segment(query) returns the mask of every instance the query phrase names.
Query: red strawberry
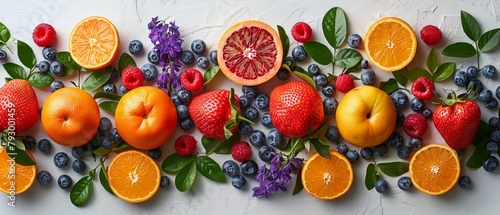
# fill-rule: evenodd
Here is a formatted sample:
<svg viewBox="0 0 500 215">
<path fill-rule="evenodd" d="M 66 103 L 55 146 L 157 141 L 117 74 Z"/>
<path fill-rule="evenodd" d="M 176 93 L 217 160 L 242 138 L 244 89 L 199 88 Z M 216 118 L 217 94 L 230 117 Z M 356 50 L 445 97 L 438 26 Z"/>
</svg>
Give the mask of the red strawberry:
<svg viewBox="0 0 500 215">
<path fill-rule="evenodd" d="M 202 88 L 203 86 L 204 80 L 202 75 L 200 71 L 195 69 L 187 69 L 181 73 L 180 76 L 180 81 L 183 87 L 188 90 L 193 92 L 198 90 Z"/>
<path fill-rule="evenodd" d="M 124 86 L 127 90 L 131 90 L 141 86 L 144 80 L 144 76 L 140 68 L 139 68 L 135 66 L 129 66 L 122 70 L 122 82 Z"/>
<path fill-rule="evenodd" d="M 312 132 L 320 126 L 324 118 L 324 111 L 321 97 L 316 90 L 306 83 L 301 81 L 293 81 L 278 86 L 273 89 L 270 94 L 270 101 L 269 108 L 271 120 L 275 128 L 282 134 L 287 137 L 302 137 Z"/>
<path fill-rule="evenodd" d="M 307 23 L 303 22 L 296 22 L 298 23 L 294 24 L 291 30 L 292 37 L 297 41 L 300 42 L 306 42 L 311 38 L 312 34 L 312 30 L 310 26 Z"/>
<path fill-rule="evenodd" d="M 196 148 L 196 140 L 193 136 L 189 135 L 182 135 L 177 138 L 177 139 L 174 146 L 175 147 L 175 151 L 180 155 L 185 156 L 191 155 L 194 151 Z"/>
<path fill-rule="evenodd" d="M 339 92 L 346 93 L 353 89 L 355 87 L 353 78 L 348 74 L 342 74 L 336 79 L 335 83 L 335 87 Z"/>
<path fill-rule="evenodd" d="M 481 118 L 481 110 L 477 103 L 472 100 L 466 100 L 458 99 L 453 91 L 448 99 L 444 99 L 443 104 L 438 105 L 433 114 L 433 121 L 436 128 L 450 147 L 454 149 L 464 149 L 471 143 L 479 125 Z"/>
<path fill-rule="evenodd" d="M 45 23 L 42 23 L 35 27 L 35 28 L 32 34 L 33 41 L 38 45 L 38 46 L 43 47 L 51 45 L 54 41 L 56 37 L 56 32 L 54 28 L 49 24 Z"/>
<path fill-rule="evenodd" d="M 424 100 L 431 100 L 434 95 L 434 93 L 435 87 L 431 80 L 424 76 L 421 76 L 414 81 L 411 87 L 411 91 L 414 96 L 419 99 Z"/>
<path fill-rule="evenodd" d="M 421 39 L 427 44 L 430 45 L 435 45 L 439 44 L 442 38 L 442 34 L 441 30 L 437 27 L 432 25 L 427 25 L 422 28 L 420 32 Z"/>
<path fill-rule="evenodd" d="M 241 162 L 242 162 L 250 158 L 252 151 L 250 146 L 248 142 L 244 141 L 241 141 L 234 144 L 231 149 L 231 154 L 234 160 Z"/>
<path fill-rule="evenodd" d="M 404 121 L 403 124 L 404 131 L 411 137 L 420 137 L 424 135 L 427 129 L 427 122 L 426 118 L 422 114 L 418 114 L 414 113 L 415 114 L 410 114 L 406 116 Z"/>
<path fill-rule="evenodd" d="M 10 136 L 15 136 L 33 127 L 38 120 L 39 114 L 39 106 L 36 94 L 28 81 L 19 79 L 15 79 L 8 82 L 2 87 L 0 89 L 0 127 L 1 131 L 8 129 L 15 133 Z"/>
</svg>

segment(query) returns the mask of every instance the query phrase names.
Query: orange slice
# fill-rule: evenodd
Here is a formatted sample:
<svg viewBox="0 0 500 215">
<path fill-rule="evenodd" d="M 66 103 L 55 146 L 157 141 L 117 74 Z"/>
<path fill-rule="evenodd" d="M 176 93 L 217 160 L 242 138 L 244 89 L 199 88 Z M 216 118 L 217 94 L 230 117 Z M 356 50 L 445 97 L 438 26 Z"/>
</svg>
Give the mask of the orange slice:
<svg viewBox="0 0 500 215">
<path fill-rule="evenodd" d="M 91 16 L 80 21 L 73 29 L 70 35 L 69 44 L 69 51 L 73 59 L 77 64 L 86 69 L 95 70 L 103 68 L 111 64 L 118 54 L 119 44 L 119 36 L 116 28 L 107 18 L 96 16 Z"/>
<path fill-rule="evenodd" d="M 20 194 L 24 192 L 30 188 L 34 182 L 36 177 L 36 165 L 25 166 L 18 164 L 11 160 L 4 147 L 0 147 L 0 190 L 8 195 Z M 29 151 L 25 151 L 30 155 L 33 159 L 33 157 Z"/>
<path fill-rule="evenodd" d="M 353 170 L 351 165 L 345 156 L 335 150 L 331 149 L 330 152 L 330 159 L 327 159 L 321 156 L 316 152 L 307 160 L 302 170 L 301 176 L 304 189 L 311 195 L 317 198 L 327 200 L 338 198 L 347 192 L 350 188 L 353 182 Z"/>
<path fill-rule="evenodd" d="M 450 190 L 457 182 L 460 175 L 460 163 L 456 152 L 448 146 L 441 144 L 429 144 L 416 152 L 411 159 L 409 169 L 410 177 L 413 184 L 418 190 L 430 195 L 440 195 Z"/>
<path fill-rule="evenodd" d="M 364 43 L 366 54 L 371 63 L 375 65 L 378 68 L 384 71 L 391 72 L 397 71 L 407 66 L 413 59 L 415 55 L 417 47 L 417 39 L 413 30 L 405 21 L 395 17 L 386 17 L 378 20 L 369 28 L 364 39 Z"/>
<path fill-rule="evenodd" d="M 136 203 L 143 202 L 151 198 L 157 191 L 160 185 L 160 178 L 161 176 L 160 169 L 156 162 L 149 156 L 141 152 L 133 150 L 123 152 L 119 153 L 116 157 L 114 157 L 108 168 L 108 177 L 109 185 L 116 196 L 125 201 L 132 203 Z"/>
<path fill-rule="evenodd" d="M 276 31 L 270 26 L 263 22 L 255 20 L 246 20 L 232 26 L 224 33 L 220 39 L 217 50 L 217 58 L 222 72 L 232 81 L 241 85 L 254 86 L 265 82 L 271 79 L 277 72 L 281 66 L 283 55 L 283 50 L 281 41 Z"/>
</svg>

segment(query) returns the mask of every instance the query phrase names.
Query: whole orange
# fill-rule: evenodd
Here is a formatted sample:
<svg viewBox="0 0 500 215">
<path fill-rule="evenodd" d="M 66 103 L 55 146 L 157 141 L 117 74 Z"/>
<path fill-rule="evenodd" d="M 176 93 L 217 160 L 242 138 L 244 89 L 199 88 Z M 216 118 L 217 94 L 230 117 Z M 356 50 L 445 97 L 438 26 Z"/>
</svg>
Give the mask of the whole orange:
<svg viewBox="0 0 500 215">
<path fill-rule="evenodd" d="M 388 94 L 378 88 L 370 86 L 361 86 L 353 89 L 343 96 L 338 105 L 336 113 L 336 121 L 338 129 L 343 139 L 359 147 L 370 147 L 378 145 L 387 139 L 394 130 L 396 122 L 396 109 Z"/>
<path fill-rule="evenodd" d="M 168 138 L 172 135 L 176 128 L 177 122 L 177 112 L 174 103 L 167 94 L 163 90 L 150 86 L 143 86 L 134 89 L 128 92 L 122 97 L 118 103 L 115 114 L 115 125 L 118 132 L 123 140 L 135 148 L 147 150 L 157 148 L 165 143 Z"/>
<path fill-rule="evenodd" d="M 98 106 L 96 102 L 90 94 L 82 89 L 70 87 L 66 87 L 57 90 L 48 96 L 43 105 L 41 115 L 41 120 L 43 128 L 49 137 L 58 144 L 65 146 L 79 146 L 85 144 L 96 134 L 100 121 L 100 114 Z"/>
<path fill-rule="evenodd" d="M 36 94 L 28 81 L 20 79 L 15 79 L 8 82 L 0 88 L 0 130 L 3 131 L 8 128 L 10 132 L 16 133 L 13 136 L 17 135 L 33 127 L 38 120 L 38 116 L 39 106 Z"/>
</svg>

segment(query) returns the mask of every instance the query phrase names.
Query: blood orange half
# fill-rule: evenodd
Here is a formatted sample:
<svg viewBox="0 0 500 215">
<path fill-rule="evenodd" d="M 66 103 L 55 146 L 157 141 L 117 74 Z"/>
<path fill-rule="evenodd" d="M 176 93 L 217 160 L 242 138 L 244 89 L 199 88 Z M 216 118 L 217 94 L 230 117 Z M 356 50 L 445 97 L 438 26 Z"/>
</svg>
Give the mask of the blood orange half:
<svg viewBox="0 0 500 215">
<path fill-rule="evenodd" d="M 265 82 L 272 78 L 277 72 L 281 66 L 283 55 L 282 43 L 276 31 L 270 26 L 263 22 L 255 20 L 247 20 L 235 24 L 228 29 L 223 35 L 220 40 L 218 46 L 217 58 L 222 72 L 231 80 L 237 84 L 251 86 L 260 84 Z"/>
</svg>

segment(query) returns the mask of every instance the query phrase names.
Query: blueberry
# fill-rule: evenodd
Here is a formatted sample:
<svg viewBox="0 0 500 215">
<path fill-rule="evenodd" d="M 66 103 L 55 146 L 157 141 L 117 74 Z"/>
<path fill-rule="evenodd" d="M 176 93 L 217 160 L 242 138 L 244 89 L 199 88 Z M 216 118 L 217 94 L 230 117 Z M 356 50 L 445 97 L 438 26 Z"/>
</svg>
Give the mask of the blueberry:
<svg viewBox="0 0 500 215">
<path fill-rule="evenodd" d="M 360 77 L 361 81 L 363 85 L 374 85 L 375 83 L 375 74 L 373 70 L 371 69 L 362 69 L 362 71 Z"/>
<path fill-rule="evenodd" d="M 412 183 L 410 177 L 406 176 L 402 176 L 404 177 L 399 178 L 398 183 L 398 187 L 402 190 L 404 191 L 408 191 L 412 187 Z"/>
<path fill-rule="evenodd" d="M 495 91 L 495 95 L 497 99 L 500 99 L 500 86 L 498 86 Z"/>
<path fill-rule="evenodd" d="M 254 146 L 257 147 L 259 147 L 265 144 L 266 142 L 266 138 L 264 132 L 263 132 L 260 130 L 252 130 L 250 133 L 248 138 L 250 143 Z"/>
<path fill-rule="evenodd" d="M 366 160 L 369 160 L 373 158 L 374 152 L 372 148 L 368 147 L 364 148 L 362 148 L 360 152 L 361 157 Z"/>
<path fill-rule="evenodd" d="M 293 59 L 297 62 L 301 62 L 305 60 L 306 59 L 308 55 L 303 45 L 297 45 L 292 51 L 292 55 Z"/>
<path fill-rule="evenodd" d="M 233 160 L 228 160 L 224 162 L 222 166 L 222 170 L 225 175 L 229 177 L 233 177 L 239 174 L 240 173 L 240 169 L 237 163 Z"/>
<path fill-rule="evenodd" d="M 143 49 L 143 45 L 141 41 L 137 40 L 132 40 L 129 44 L 129 52 L 134 55 L 136 55 L 140 53 Z"/>
<path fill-rule="evenodd" d="M 102 138 L 101 145 L 103 148 L 109 149 L 113 147 L 113 140 L 112 142 L 111 138 L 107 137 L 103 137 L 105 138 Z"/>
<path fill-rule="evenodd" d="M 191 44 L 191 48 L 192 52 L 196 54 L 201 55 L 205 52 L 206 48 L 206 45 L 204 41 L 199 39 L 195 39 Z"/>
<path fill-rule="evenodd" d="M 410 107 L 413 111 L 417 112 L 421 112 L 422 111 L 424 107 L 424 103 L 423 101 L 419 99 L 414 97 L 414 99 L 413 97 L 410 103 Z"/>
<path fill-rule="evenodd" d="M 324 112 L 327 115 L 334 115 L 336 111 L 338 105 L 338 101 L 334 98 L 332 97 L 328 97 L 324 99 L 322 103 L 323 104 Z"/>
<path fill-rule="evenodd" d="M 256 95 L 254 99 L 254 103 L 255 107 L 256 107 L 261 110 L 265 110 L 265 109 L 269 108 L 269 102 L 270 100 L 269 95 L 268 95 L 264 93 L 260 93 Z"/>
<path fill-rule="evenodd" d="M 37 180 L 41 185 L 46 186 L 50 184 L 52 180 L 52 176 L 49 171 L 43 170 L 39 172 L 38 172 L 37 176 Z"/>
<path fill-rule="evenodd" d="M 490 140 L 491 140 L 495 142 L 500 143 L 500 130 L 494 130 L 489 134 Z"/>
<path fill-rule="evenodd" d="M 362 39 L 360 35 L 356 34 L 350 34 L 348 37 L 348 45 L 352 48 L 358 48 L 361 43 Z"/>
<path fill-rule="evenodd" d="M 240 166 L 241 175 L 245 177 L 253 177 L 257 174 L 258 168 L 258 166 L 256 162 L 250 159 L 242 162 Z"/>
<path fill-rule="evenodd" d="M 78 160 L 74 160 L 72 164 L 72 168 L 75 172 L 79 173 L 83 173 L 85 171 L 86 167 L 86 166 L 85 162 L 80 159 L 76 159 Z"/>
<path fill-rule="evenodd" d="M 209 54 L 209 59 L 214 65 L 218 65 L 217 52 L 216 50 L 212 50 Z"/>
<path fill-rule="evenodd" d="M 107 93 L 115 94 L 117 91 L 117 89 L 115 85 L 111 82 L 109 82 L 105 83 L 102 87 L 103 91 Z"/>
<path fill-rule="evenodd" d="M 160 180 L 160 186 L 161 188 L 165 188 L 169 186 L 170 184 L 170 180 L 168 176 L 162 176 Z"/>
<path fill-rule="evenodd" d="M 0 61 L 2 61 L 6 59 L 7 57 L 7 52 L 5 50 L 1 49 L 0 50 Z"/>
<path fill-rule="evenodd" d="M 409 142 L 409 147 L 413 150 L 418 150 L 422 147 L 423 143 L 422 144 L 422 139 L 418 137 L 410 137 Z"/>
<path fill-rule="evenodd" d="M 490 118 L 488 122 L 489 125 L 493 128 L 499 128 L 500 126 L 500 118 L 495 116 L 494 116 Z"/>
<path fill-rule="evenodd" d="M 313 76 L 315 83 L 318 86 L 323 86 L 327 84 L 328 82 L 328 77 L 324 74 L 320 73 L 320 74 Z"/>
<path fill-rule="evenodd" d="M 488 109 L 493 109 L 497 107 L 498 106 L 498 102 L 497 99 L 493 98 L 491 100 L 485 103 L 485 107 Z"/>
<path fill-rule="evenodd" d="M 293 57 L 289 56 L 285 57 L 283 60 L 283 64 L 287 64 L 290 69 L 291 67 L 291 69 L 295 67 L 296 65 L 296 63 Z"/>
<path fill-rule="evenodd" d="M 468 176 L 462 176 L 458 179 L 458 183 L 460 187 L 464 189 L 468 188 L 471 184 L 471 178 Z"/>
<path fill-rule="evenodd" d="M 255 86 L 242 86 L 242 93 L 248 97 L 249 99 L 253 99 L 256 96 L 257 92 L 257 87 Z"/>
<path fill-rule="evenodd" d="M 56 49 L 52 46 L 47 46 L 43 48 L 42 51 L 43 58 L 48 61 L 52 61 L 56 59 L 56 53 L 57 53 Z"/>
<path fill-rule="evenodd" d="M 486 150 L 489 152 L 493 153 L 497 153 L 498 151 L 498 143 L 491 141 L 490 141 L 486 143 Z"/>
<path fill-rule="evenodd" d="M 364 59 L 360 62 L 360 64 L 362 69 L 367 69 L 369 65 L 369 64 L 368 60 Z"/>
<path fill-rule="evenodd" d="M 109 80 L 108 78 L 108 82 L 113 82 L 119 78 L 119 76 L 118 69 L 114 67 L 113 67 L 111 71 L 111 74 Z"/>
<path fill-rule="evenodd" d="M 379 193 L 385 193 L 386 191 L 389 187 L 388 183 L 387 181 L 383 179 L 380 179 L 376 181 L 375 186 L 375 190 Z"/>
<path fill-rule="evenodd" d="M 395 130 L 385 142 L 388 145 L 394 148 L 399 149 L 404 143 L 404 139 L 400 132 L 396 131 Z"/>
<path fill-rule="evenodd" d="M 246 179 L 242 176 L 241 175 L 237 175 L 232 178 L 232 184 L 234 188 L 239 189 L 243 188 L 244 187 L 246 183 Z"/>
<path fill-rule="evenodd" d="M 148 61 L 153 64 L 158 64 L 160 60 L 160 55 L 158 51 L 153 49 L 154 50 L 149 51 L 148 56 Z"/>
<path fill-rule="evenodd" d="M 244 117 L 254 122 L 259 118 L 259 112 L 256 107 L 252 106 L 250 106 L 246 108 L 244 112 Z"/>
<path fill-rule="evenodd" d="M 453 76 L 453 82 L 456 86 L 461 87 L 465 87 L 467 85 L 468 81 L 468 77 L 465 71 L 459 70 L 460 71 L 456 71 Z"/>
<path fill-rule="evenodd" d="M 154 149 L 148 150 L 148 154 L 152 159 L 157 160 L 161 157 L 162 153 L 160 148 L 156 148 Z"/>
<path fill-rule="evenodd" d="M 65 71 L 65 67 L 64 66 L 60 61 L 56 60 L 55 60 L 50 63 L 50 70 L 49 68 L 50 73 L 54 76 L 61 76 L 63 75 Z"/>
<path fill-rule="evenodd" d="M 59 89 L 64 88 L 64 83 L 62 81 L 58 80 L 53 80 L 55 81 L 52 81 L 49 88 L 50 88 L 50 90 L 52 93 Z"/>
<path fill-rule="evenodd" d="M 181 104 L 181 105 L 176 106 L 176 109 L 179 122 L 180 121 L 185 119 L 189 117 L 188 107 L 185 105 Z"/>
<path fill-rule="evenodd" d="M 347 151 L 345 155 L 346 155 L 346 157 L 349 161 L 351 163 L 356 163 L 359 159 L 359 153 L 355 150 L 350 150 L 348 151 Z"/>
<path fill-rule="evenodd" d="M 493 97 L 492 91 L 488 89 L 485 89 L 481 90 L 478 96 L 478 99 L 483 102 L 487 102 L 491 100 Z"/>
<path fill-rule="evenodd" d="M 182 104 L 182 103 L 179 99 L 177 95 L 177 93 L 172 93 L 170 96 L 171 99 L 174 104 L 174 106 L 177 106 Z"/>
<path fill-rule="evenodd" d="M 177 97 L 180 101 L 181 103 L 186 104 L 190 102 L 192 98 L 192 93 L 188 90 L 184 88 L 182 88 L 177 91 Z"/>
<path fill-rule="evenodd" d="M 483 163 L 482 165 L 484 170 L 488 172 L 492 172 L 495 171 L 499 163 L 499 159 L 493 156 L 486 156 L 488 157 L 484 158 Z"/>
<path fill-rule="evenodd" d="M 497 72 L 495 67 L 492 65 L 485 65 L 485 66 L 480 69 L 480 70 L 484 77 L 488 79 L 492 79 L 496 76 L 496 72 Z"/>
<path fill-rule="evenodd" d="M 208 67 L 209 63 L 209 62 L 208 58 L 204 56 L 200 56 L 197 60 L 197 65 L 199 68 L 206 69 Z"/>
<path fill-rule="evenodd" d="M 321 72 L 319 67 L 318 65 L 313 63 L 314 64 L 310 64 L 308 67 L 308 72 L 311 76 L 315 76 L 319 74 L 321 73 L 319 72 Z"/>
<path fill-rule="evenodd" d="M 45 72 L 43 73 L 49 72 L 50 68 L 50 63 L 47 61 L 43 60 L 39 62 L 38 65 L 37 65 L 40 72 Z"/>
<path fill-rule="evenodd" d="M 412 148 L 409 146 L 405 146 L 407 145 L 400 147 L 397 152 L 397 156 L 402 159 L 404 159 L 408 158 L 411 152 Z"/>
<path fill-rule="evenodd" d="M 245 95 L 243 95 L 239 97 L 240 108 L 243 109 L 247 108 L 248 106 L 249 108 L 250 103 L 250 99 Z"/>
<path fill-rule="evenodd" d="M 426 119 L 428 119 L 432 118 L 433 113 L 432 110 L 431 110 L 428 108 L 424 108 L 422 112 L 422 113 Z"/>
<path fill-rule="evenodd" d="M 329 97 L 333 96 L 334 93 L 336 89 L 335 88 L 333 84 L 332 83 L 328 83 L 321 88 L 323 95 L 327 96 L 325 97 Z"/>
<path fill-rule="evenodd" d="M 467 74 L 469 78 L 476 78 L 478 75 L 478 68 L 474 66 L 469 66 L 466 71 Z"/>
<path fill-rule="evenodd" d="M 275 129 L 271 129 L 268 134 L 267 141 L 268 139 L 268 144 L 274 147 L 279 147 L 283 146 L 285 142 L 284 140 L 284 136 L 279 132 Z"/>
<path fill-rule="evenodd" d="M 118 132 L 116 128 L 113 128 L 110 133 L 110 139 L 114 142 L 120 142 L 122 140 L 121 137 Z"/>
<path fill-rule="evenodd" d="M 290 73 L 287 69 L 283 68 L 280 68 L 277 73 L 276 75 L 279 80 L 283 81 L 287 80 L 290 74 Z"/>
<path fill-rule="evenodd" d="M 338 128 L 336 126 L 330 125 L 325 133 L 326 140 L 327 139 L 333 142 L 338 142 L 340 138 L 340 134 Z"/>
<path fill-rule="evenodd" d="M 78 159 L 82 159 L 84 156 L 85 152 L 85 148 L 82 146 L 78 146 L 76 147 L 72 147 L 72 149 L 71 153 L 73 157 L 73 158 Z"/>
<path fill-rule="evenodd" d="M 154 64 L 146 63 L 148 64 L 144 64 L 141 68 L 141 70 L 144 76 L 144 80 L 148 81 L 152 81 L 156 79 L 158 75 L 158 72 L 156 66 L 152 65 Z"/>
<path fill-rule="evenodd" d="M 122 96 L 126 94 L 128 91 L 122 83 L 121 82 L 118 88 L 118 94 Z"/>
<path fill-rule="evenodd" d="M 390 96 L 392 101 L 397 109 L 401 109 L 405 107 L 408 103 L 408 97 L 406 93 L 405 93 L 401 90 L 397 90 L 390 94 Z"/>
<path fill-rule="evenodd" d="M 404 113 L 398 110 L 397 112 L 396 110 L 396 127 L 399 127 L 403 126 L 404 120 L 405 120 L 405 116 Z"/>
<path fill-rule="evenodd" d="M 33 136 L 24 136 L 21 140 L 21 141 L 24 145 L 26 149 L 31 149 L 35 148 L 35 147 L 37 143 L 37 142 Z"/>
<path fill-rule="evenodd" d="M 59 176 L 58 180 L 58 184 L 61 189 L 69 189 L 72 185 L 73 182 L 72 181 L 71 177 L 65 174 L 64 174 L 60 176 Z"/>
<path fill-rule="evenodd" d="M 101 116 L 100 121 L 98 129 L 100 132 L 105 133 L 110 132 L 112 128 L 112 124 L 111 120 L 107 117 L 102 117 Z"/>
<path fill-rule="evenodd" d="M 346 154 L 349 150 L 348 146 L 344 143 L 338 143 L 337 147 L 336 147 L 338 152 L 340 152 L 342 154 L 346 155 Z"/>
<path fill-rule="evenodd" d="M 54 155 L 53 161 L 56 166 L 56 167 L 61 168 L 65 168 L 69 163 L 69 156 L 64 152 L 59 152 Z"/>
<path fill-rule="evenodd" d="M 194 124 L 193 120 L 189 117 L 179 122 L 180 123 L 180 127 L 183 131 L 187 131 L 191 130 L 194 126 Z"/>
<path fill-rule="evenodd" d="M 238 128 L 239 133 L 245 135 L 249 135 L 253 129 L 252 125 L 249 123 L 245 121 L 243 121 L 239 123 Z"/>
<path fill-rule="evenodd" d="M 47 139 L 41 139 L 38 143 L 38 148 L 40 152 L 47 153 L 51 150 L 51 142 Z"/>
<path fill-rule="evenodd" d="M 382 157 L 387 154 L 388 150 L 388 146 L 385 144 L 383 143 L 378 145 L 374 147 L 373 146 L 374 154 L 380 157 Z"/>
<path fill-rule="evenodd" d="M 180 59 L 183 64 L 188 65 L 194 62 L 195 61 L 195 57 L 193 52 L 190 50 L 184 50 L 181 52 L 181 56 Z"/>
<path fill-rule="evenodd" d="M 259 154 L 258 154 L 260 159 L 265 162 L 269 162 L 273 159 L 274 155 L 274 151 L 275 152 L 273 147 L 266 145 L 264 145 L 259 148 Z"/>
</svg>

